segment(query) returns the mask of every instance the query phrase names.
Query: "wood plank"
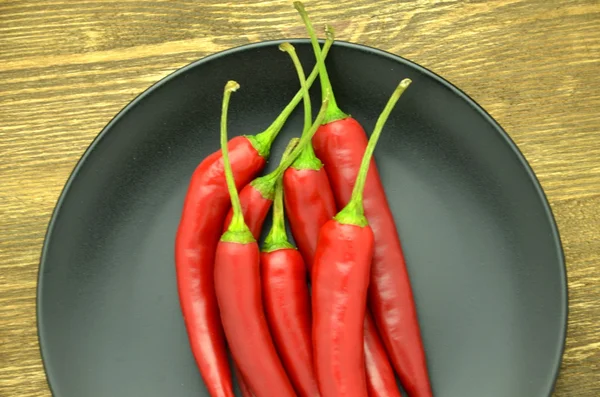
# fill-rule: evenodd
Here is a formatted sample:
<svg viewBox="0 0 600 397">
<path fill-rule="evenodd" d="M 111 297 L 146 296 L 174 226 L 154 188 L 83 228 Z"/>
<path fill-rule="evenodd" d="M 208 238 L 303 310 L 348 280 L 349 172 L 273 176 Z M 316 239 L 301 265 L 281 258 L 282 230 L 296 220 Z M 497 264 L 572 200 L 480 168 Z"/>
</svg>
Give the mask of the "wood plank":
<svg viewBox="0 0 600 397">
<path fill-rule="evenodd" d="M 35 290 L 39 256 L 47 224 L 60 191 L 81 154 L 105 124 L 134 97 L 167 74 L 203 56 L 235 46 L 270 39 L 305 37 L 305 32 L 290 1 L 223 1 L 57 0 L 1 0 L 0 9 L 0 231 L 0 396 L 49 396 L 39 352 L 35 319 Z M 339 39 L 377 47 L 410 59 L 444 76 L 478 101 L 509 133 L 531 164 L 547 194 L 559 226 L 567 260 L 570 292 L 569 336 L 556 396 L 600 396 L 600 278 L 600 81 L 600 3 L 595 0 L 545 1 L 541 0 L 445 1 L 346 0 L 333 2 L 306 2 L 315 24 L 333 23 Z"/>
</svg>

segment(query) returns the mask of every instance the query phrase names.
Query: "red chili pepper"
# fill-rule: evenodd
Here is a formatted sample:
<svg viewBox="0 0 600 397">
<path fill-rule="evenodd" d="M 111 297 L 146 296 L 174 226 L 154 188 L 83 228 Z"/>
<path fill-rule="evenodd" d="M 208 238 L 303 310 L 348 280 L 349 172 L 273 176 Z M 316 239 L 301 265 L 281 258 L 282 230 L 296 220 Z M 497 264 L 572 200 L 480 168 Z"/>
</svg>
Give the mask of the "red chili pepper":
<svg viewBox="0 0 600 397">
<path fill-rule="evenodd" d="M 372 227 L 376 242 L 371 274 L 371 284 L 369 290 L 369 304 L 385 345 L 403 386 L 411 397 L 427 397 L 432 396 L 425 353 L 422 341 L 416 308 L 404 257 L 393 217 L 374 160 L 369 169 L 364 195 L 365 213 Z M 362 155 L 367 145 L 367 138 L 364 130 L 356 120 L 342 112 L 337 106 L 313 29 L 301 3 L 295 2 L 295 6 L 301 13 L 310 35 L 320 69 L 322 91 L 329 94 L 329 108 L 324 124 L 316 133 L 313 142 L 317 155 L 323 160 L 338 206 L 343 206 L 349 202 L 355 178 L 358 173 Z"/>
<path fill-rule="evenodd" d="M 231 378 L 214 289 L 213 272 L 214 255 L 222 222 L 229 207 L 228 196 L 221 181 L 223 165 L 220 151 L 206 158 L 195 171 L 188 190 L 176 239 L 175 257 L 179 297 L 192 351 L 210 395 L 214 397 L 234 397 Z M 236 137 L 229 142 L 233 169 L 238 185 L 243 185 L 252 179 L 265 165 L 265 160 L 246 137 Z M 211 212 L 205 212 L 206 208 L 210 208 Z"/>
<path fill-rule="evenodd" d="M 365 363 L 366 381 L 370 397 L 401 397 L 396 382 L 395 375 L 384 347 L 383 343 L 370 314 L 367 309 L 365 318 L 364 329 L 364 345 Z M 332 218 L 336 215 L 334 211 L 328 219 Z M 325 222 L 319 226 L 319 230 L 323 225 Z M 314 252 L 311 256 L 314 257 Z"/>
<path fill-rule="evenodd" d="M 304 147 L 302 152 L 290 167 L 285 171 L 283 179 L 285 208 L 290 219 L 290 227 L 292 234 L 309 272 L 310 272 L 314 259 L 320 227 L 331 218 L 337 211 L 333 194 L 322 162 L 316 157 L 311 142 Z M 311 124 L 310 102 L 304 101 L 305 110 L 304 129 L 306 131 Z M 332 30 L 328 30 L 328 38 L 333 36 Z"/>
<path fill-rule="evenodd" d="M 290 378 L 299 396 L 306 397 L 314 397 L 319 396 L 319 392 L 314 371 L 311 334 L 311 320 L 310 297 L 306 280 L 306 267 L 301 255 L 288 240 L 284 222 L 283 197 L 283 188 L 280 180 L 276 190 L 273 213 L 273 225 L 265 240 L 261 256 L 261 273 L 263 289 L 263 296 L 268 322 L 278 351 Z"/>
<path fill-rule="evenodd" d="M 366 369 L 366 379 L 370 397 L 400 397 L 400 393 L 397 387 L 394 373 L 380 337 L 371 317 L 369 315 L 365 317 L 364 332 L 364 344 Z M 318 230 L 329 220 L 335 216 L 336 211 L 326 208 L 327 215 L 321 216 L 316 216 L 312 215 L 302 222 L 308 227 L 301 227 L 307 237 L 311 231 Z M 287 186 L 289 194 L 293 194 L 300 189 L 325 192 L 332 190 L 329 185 L 322 186 L 318 189 L 310 189 L 307 184 L 313 182 L 311 181 L 304 184 L 297 184 L 295 187 Z M 303 205 L 297 205 L 298 201 L 293 200 L 291 205 L 288 200 L 286 208 L 290 208 L 290 211 L 297 211 L 295 219 L 302 219 L 300 209 Z M 314 258 L 314 254 L 316 250 L 316 243 L 314 247 L 308 246 L 306 250 L 307 257 Z M 325 208 L 320 206 L 314 206 L 310 208 Z M 320 197 L 315 197 L 314 200 L 318 201 Z"/>
<path fill-rule="evenodd" d="M 266 238 L 261 256 L 261 271 L 264 302 L 268 321 L 275 344 L 292 383 L 300 396 L 307 397 L 319 396 L 313 365 L 312 354 L 310 308 L 308 288 L 306 282 L 306 268 L 300 254 L 288 241 L 284 223 L 281 172 L 277 172 L 274 176 L 277 183 L 274 195 L 274 205 L 273 226 Z M 313 125 L 306 124 L 299 145 L 280 170 L 285 170 L 311 140 L 323 117 L 327 101 L 325 101 Z M 290 43 L 284 43 L 279 47 L 291 56 L 304 92 L 305 115 L 311 116 L 310 99 L 303 70 L 294 48 Z"/>
<path fill-rule="evenodd" d="M 267 396 L 293 396 L 294 392 L 282 366 L 273 345 L 264 316 L 261 297 L 259 267 L 259 252 L 257 243 L 244 221 L 238 194 L 228 154 L 227 141 L 227 116 L 229 101 L 232 92 L 240 87 L 235 81 L 229 81 L 225 87 L 221 123 L 221 145 L 224 162 L 225 177 L 234 213 L 231 224 L 218 243 L 215 258 L 214 276 L 215 290 L 224 331 L 234 360 L 240 371 L 244 380 L 248 381 L 250 389 L 260 397 Z"/>
<path fill-rule="evenodd" d="M 365 358 L 363 349 L 365 312 L 371 265 L 374 248 L 374 238 L 373 233 L 364 214 L 363 201 L 363 192 L 366 178 L 373 152 L 387 118 L 406 87 L 411 83 L 407 78 L 401 82 L 390 98 L 379 118 L 364 154 L 350 201 L 335 217 L 324 225 L 320 232 L 312 275 L 313 346 L 315 359 L 315 367 L 319 388 L 323 397 L 342 397 L 367 396 L 368 392 L 365 376 Z"/>
<path fill-rule="evenodd" d="M 283 164 L 283 156 L 282 162 L 277 169 L 267 175 L 255 179 L 249 184 L 244 187 L 239 194 L 242 208 L 245 220 L 255 238 L 259 238 L 265 218 L 272 204 L 276 182 L 280 179 L 280 174 L 286 170 L 290 164 Z M 323 47 L 323 54 L 327 54 L 333 42 L 334 38 L 333 34 L 329 34 Z M 315 67 L 308 78 L 306 82 L 309 87 L 316 78 L 319 69 Z M 232 216 L 232 210 L 230 209 L 224 225 L 224 231 L 228 227 Z M 296 153 L 293 158 L 296 158 L 300 152 Z M 310 120 L 311 114 L 308 115 Z M 310 139 L 308 143 L 310 146 Z"/>
<path fill-rule="evenodd" d="M 396 381 L 395 375 L 373 319 L 368 309 L 366 311 L 364 325 L 364 341 L 365 361 L 368 393 L 369 397 L 401 397 Z"/>
<path fill-rule="evenodd" d="M 191 348 L 210 395 L 214 397 L 233 397 L 233 389 L 214 289 L 213 269 L 215 252 L 219 236 L 220 228 L 230 207 L 230 201 L 223 175 L 223 163 L 221 149 L 205 158 L 193 173 L 184 204 L 175 244 L 175 257 L 179 298 Z M 265 131 L 253 136 L 241 136 L 233 138 L 228 144 L 233 171 L 237 187 L 246 186 L 265 166 L 271 145 L 287 119 L 302 98 L 301 89 L 282 112 Z M 315 66 L 307 82 L 309 86 L 316 78 L 319 70 Z M 331 42 L 322 49 L 325 54 L 329 49 Z"/>
<path fill-rule="evenodd" d="M 310 141 L 320 122 L 316 122 L 312 129 L 310 123 L 311 112 L 310 99 L 303 70 L 294 48 L 290 43 L 282 43 L 279 48 L 289 53 L 296 68 L 303 91 L 305 110 L 309 122 L 305 127 L 300 144 L 291 156 L 282 156 L 285 158 L 276 170 L 267 176 L 256 179 L 249 188 L 245 188 L 241 193 L 255 191 L 269 194 L 250 204 L 246 213 L 255 220 L 262 214 L 262 208 L 269 208 L 273 197 L 273 189 L 275 202 L 274 207 L 273 226 L 265 241 L 264 251 L 261 255 L 261 271 L 264 303 L 268 321 L 275 344 L 292 383 L 302 397 L 314 397 L 319 395 L 313 368 L 310 328 L 310 309 L 308 288 L 306 282 L 306 270 L 302 257 L 288 241 L 284 225 L 281 177 L 283 172 Z M 260 232 L 260 226 L 254 230 L 250 227 L 255 238 Z M 287 147 L 286 152 L 295 146 L 293 142 Z M 322 121 L 323 109 L 317 119 Z"/>
<path fill-rule="evenodd" d="M 310 272 L 314 261 L 313 253 L 316 252 L 317 242 L 320 228 L 317 226 L 323 224 L 331 218 L 330 214 L 336 214 L 336 206 L 328 178 L 320 160 L 314 155 L 314 151 L 310 149 L 304 159 L 293 164 L 284 174 L 283 180 L 285 193 L 284 197 L 286 210 L 290 219 L 290 228 L 295 241 L 304 259 L 308 271 Z M 313 160 L 304 161 L 312 155 Z"/>
<path fill-rule="evenodd" d="M 328 221 L 334 217 L 337 211 L 333 198 L 333 194 L 326 175 L 322 168 L 317 171 L 313 169 L 301 169 L 289 168 L 285 171 L 284 178 L 286 208 L 292 221 L 291 226 L 295 238 L 303 247 L 302 255 L 311 265 L 307 266 L 310 270 L 317 246 L 317 241 L 320 229 Z M 364 338 L 367 382 L 371 397 L 400 396 L 395 381 L 395 377 L 385 350 L 379 349 L 382 345 L 380 338 L 374 325 L 366 323 L 370 317 L 365 319 L 365 336 Z M 305 98 L 305 115 L 311 115 L 309 98 Z M 292 54 L 296 68 L 301 70 L 300 61 Z M 310 124 L 310 116 L 305 121 L 305 130 Z M 333 36 L 331 29 L 328 25 L 328 37 Z M 306 383 L 310 377 L 305 374 Z M 299 255 L 295 250 L 293 255 Z M 313 153 L 313 160 L 317 160 Z"/>
<path fill-rule="evenodd" d="M 283 187 L 280 173 L 278 174 L 276 187 L 272 229 L 266 238 L 261 256 L 261 269 L 264 299 L 268 321 L 279 353 L 292 382 L 301 397 L 313 397 L 320 396 L 314 371 L 312 350 L 310 308 L 308 287 L 306 283 L 306 267 L 300 253 L 289 243 L 284 223 L 283 200 Z M 304 91 L 304 104 L 305 122 L 301 142 L 295 151 L 296 157 L 299 153 L 305 153 L 314 133 L 323 119 L 326 106 L 322 106 L 315 123 L 311 125 L 311 108 L 309 94 L 301 64 L 293 47 L 288 42 L 279 46 L 290 55 L 298 74 L 301 85 Z"/>
<path fill-rule="evenodd" d="M 277 354 L 265 318 L 262 301 L 259 262 L 259 252 L 257 243 L 244 220 L 232 170 L 228 157 L 226 124 L 229 99 L 232 92 L 240 87 L 237 83 L 229 81 L 225 89 L 221 125 L 221 143 L 226 181 L 234 213 L 229 228 L 221 237 L 216 250 L 214 272 L 214 284 L 223 327 L 233 358 L 250 389 L 258 397 L 266 397 L 275 396 L 282 397 L 295 395 L 294 391 Z M 322 120 L 326 102 L 318 119 Z M 320 121 L 313 126 L 315 131 Z"/>
</svg>

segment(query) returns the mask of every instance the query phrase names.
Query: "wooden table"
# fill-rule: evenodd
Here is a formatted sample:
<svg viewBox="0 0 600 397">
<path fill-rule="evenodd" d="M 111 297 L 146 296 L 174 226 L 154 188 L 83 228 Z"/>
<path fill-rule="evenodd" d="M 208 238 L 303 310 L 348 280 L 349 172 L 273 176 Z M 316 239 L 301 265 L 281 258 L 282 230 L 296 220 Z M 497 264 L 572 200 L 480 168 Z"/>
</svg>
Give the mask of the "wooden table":
<svg viewBox="0 0 600 397">
<path fill-rule="evenodd" d="M 35 314 L 36 275 L 43 238 L 53 207 L 74 165 L 97 133 L 117 112 L 144 89 L 175 70 L 206 55 L 235 46 L 263 40 L 307 36 L 290 1 L 251 1 L 29 0 L 0 2 L 0 396 L 49 396 L 38 348 Z M 556 388 L 556 396 L 600 396 L 600 111 L 600 3 L 596 0 L 546 0 L 458 1 L 338 0 L 307 3 L 315 24 L 333 22 L 339 39 L 370 45 L 402 55 L 437 72 L 464 90 L 493 115 L 514 139 L 537 174 L 552 206 L 562 237 L 568 266 L 570 307 L 568 340 L 561 373 Z"/>
</svg>

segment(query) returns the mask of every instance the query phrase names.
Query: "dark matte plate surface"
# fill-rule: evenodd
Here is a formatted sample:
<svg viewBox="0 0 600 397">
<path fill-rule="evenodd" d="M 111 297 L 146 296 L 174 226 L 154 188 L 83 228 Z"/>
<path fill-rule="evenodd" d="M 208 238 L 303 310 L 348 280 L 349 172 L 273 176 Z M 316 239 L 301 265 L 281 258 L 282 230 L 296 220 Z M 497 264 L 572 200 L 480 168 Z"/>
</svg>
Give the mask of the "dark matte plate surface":
<svg viewBox="0 0 600 397">
<path fill-rule="evenodd" d="M 396 56 L 362 46 L 338 42 L 327 60 L 340 107 L 355 116 L 369 132 L 397 81 L 407 76 L 414 80 L 390 118 L 376 151 L 376 158 L 404 245 L 415 294 L 435 393 L 439 397 L 532 397 L 549 395 L 557 375 L 564 342 L 567 310 L 566 276 L 558 234 L 548 204 L 534 176 L 519 151 L 493 119 L 464 94 L 429 71 Z M 236 79 L 243 87 L 231 98 L 229 135 L 258 133 L 270 123 L 299 87 L 289 56 L 278 51 L 276 41 L 237 48 L 205 58 L 169 76 L 136 99 L 108 125 L 83 156 L 61 196 L 49 228 L 41 262 L 38 296 L 39 331 L 43 357 L 51 387 L 56 397 L 187 397 L 207 395 L 190 351 L 176 293 L 173 245 L 186 187 L 195 166 L 218 147 L 218 124 L 223 85 L 229 79 Z M 286 125 L 274 147 L 269 170 L 277 161 L 287 141 L 301 130 L 302 114 L 298 110 Z M 315 64 L 310 46 L 304 41 L 294 41 L 307 70 Z M 312 91 L 315 106 L 319 95 L 318 88 Z"/>
</svg>

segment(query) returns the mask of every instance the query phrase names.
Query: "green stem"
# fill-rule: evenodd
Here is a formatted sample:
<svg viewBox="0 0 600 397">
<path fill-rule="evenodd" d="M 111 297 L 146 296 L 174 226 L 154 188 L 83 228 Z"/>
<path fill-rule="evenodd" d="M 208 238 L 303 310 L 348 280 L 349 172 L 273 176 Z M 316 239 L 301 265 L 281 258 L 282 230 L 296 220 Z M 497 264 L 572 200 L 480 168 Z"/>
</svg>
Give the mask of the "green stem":
<svg viewBox="0 0 600 397">
<path fill-rule="evenodd" d="M 316 155 L 313 148 L 312 144 L 308 144 L 304 149 L 297 158 L 291 166 L 298 170 L 320 170 L 324 165 Z"/>
<path fill-rule="evenodd" d="M 279 164 L 278 167 L 282 165 L 287 160 L 299 143 L 301 138 L 295 137 L 288 142 L 288 144 L 284 150 Z"/>
<path fill-rule="evenodd" d="M 277 177 L 281 176 L 286 169 L 295 161 L 297 157 L 311 142 L 312 138 L 320 126 L 325 116 L 329 101 L 327 97 L 322 103 L 316 118 L 309 130 L 303 133 L 298 144 L 296 148 L 286 160 L 282 162 L 278 168 L 273 172 Z"/>
<path fill-rule="evenodd" d="M 255 178 L 250 184 L 260 193 L 262 197 L 268 200 L 273 200 L 275 192 L 275 186 L 277 179 L 278 171 L 282 165 L 290 156 L 300 140 L 299 138 L 292 138 L 285 149 L 278 166 L 274 171 L 266 175 L 259 177 Z"/>
<path fill-rule="evenodd" d="M 265 158 L 269 156 L 271 146 L 280 131 L 290 115 L 303 98 L 303 93 L 301 88 L 268 128 L 259 134 L 246 136 L 261 156 Z M 323 57 L 326 57 L 334 41 L 334 36 L 332 31 L 327 33 L 328 34 L 322 50 Z M 319 69 L 317 64 L 315 66 L 307 79 L 307 86 L 310 87 L 316 79 L 319 74 Z"/>
<path fill-rule="evenodd" d="M 290 56 L 293 62 L 297 72 L 303 94 L 305 115 L 305 126 L 299 143 L 296 150 L 287 158 L 282 160 L 279 166 L 271 173 L 256 179 L 252 182 L 252 186 L 261 193 L 262 196 L 267 199 L 272 199 L 274 195 L 275 186 L 280 175 L 293 163 L 296 168 L 296 163 L 302 158 L 306 159 L 311 152 L 313 164 L 318 161 L 319 170 L 323 164 L 315 157 L 311 141 L 312 137 L 320 125 L 321 121 L 311 126 L 311 109 L 309 92 L 302 66 L 292 45 L 286 42 L 279 46 L 281 50 L 287 52 Z M 322 120 L 325 115 L 323 108 L 328 102 L 327 98 L 323 103 L 317 119 Z"/>
<path fill-rule="evenodd" d="M 296 147 L 287 158 L 283 158 L 277 168 L 270 173 L 261 177 L 257 178 L 251 183 L 261 194 L 266 199 L 273 199 L 275 192 L 275 187 L 278 180 L 289 166 L 293 164 L 303 150 L 311 142 L 312 138 L 316 132 L 325 116 L 325 114 L 328 104 L 328 99 L 325 99 L 314 122 L 310 128 L 306 133 L 303 133 Z"/>
<path fill-rule="evenodd" d="M 304 120 L 303 135 L 309 131 L 311 125 L 312 113 L 309 94 L 302 66 L 294 48 L 290 43 L 284 43 L 280 45 L 280 50 L 287 52 L 290 56 L 296 69 L 302 90 L 303 90 L 304 116 Z M 294 168 L 301 169 L 314 169 L 318 170 L 322 167 L 322 163 L 316 156 L 311 142 L 308 142 L 302 151 L 292 165 Z"/>
<path fill-rule="evenodd" d="M 279 49 L 284 52 L 288 53 L 291 59 L 296 70 L 301 89 L 303 99 L 304 111 L 304 120 L 303 133 L 309 130 L 311 125 L 312 117 L 312 113 L 310 100 L 310 96 L 308 90 L 305 74 L 302 66 L 295 49 L 293 45 L 287 42 L 285 42 L 279 45 Z"/>
<path fill-rule="evenodd" d="M 283 185 L 281 177 L 278 181 L 275 191 L 274 204 L 273 203 L 272 227 L 265 239 L 262 250 L 264 252 L 270 252 L 282 249 L 296 248 L 289 242 L 285 226 L 285 219 L 283 199 Z"/>
<path fill-rule="evenodd" d="M 399 84 L 389 99 L 377 122 L 364 153 L 349 203 L 334 217 L 337 221 L 344 224 L 353 224 L 363 227 L 368 224 L 367 220 L 364 214 L 363 195 L 366 179 L 374 150 L 381 134 L 383 128 L 391 112 L 399 99 L 411 82 L 411 79 L 404 79 Z"/>
<path fill-rule="evenodd" d="M 299 13 L 305 25 L 311 41 L 317 62 L 321 84 L 322 96 L 323 100 L 327 96 L 329 96 L 329 106 L 323 124 L 327 124 L 337 120 L 340 120 L 348 117 L 348 115 L 341 111 L 337 105 L 333 92 L 330 80 L 324 62 L 324 56 L 320 50 L 318 40 L 311 22 L 302 2 L 298 1 L 294 1 L 294 6 Z M 326 30 L 328 36 L 333 34 L 333 30 L 329 25 Z"/>
<path fill-rule="evenodd" d="M 220 140 L 224 166 L 224 170 L 227 187 L 230 195 L 233 210 L 233 214 L 231 222 L 227 230 L 221 237 L 221 241 L 231 242 L 244 244 L 256 241 L 255 240 L 244 220 L 242 209 L 229 157 L 227 131 L 227 117 L 229 104 L 231 93 L 236 91 L 240 87 L 238 83 L 234 81 L 228 81 L 225 87 L 222 105 L 221 124 Z"/>
</svg>

